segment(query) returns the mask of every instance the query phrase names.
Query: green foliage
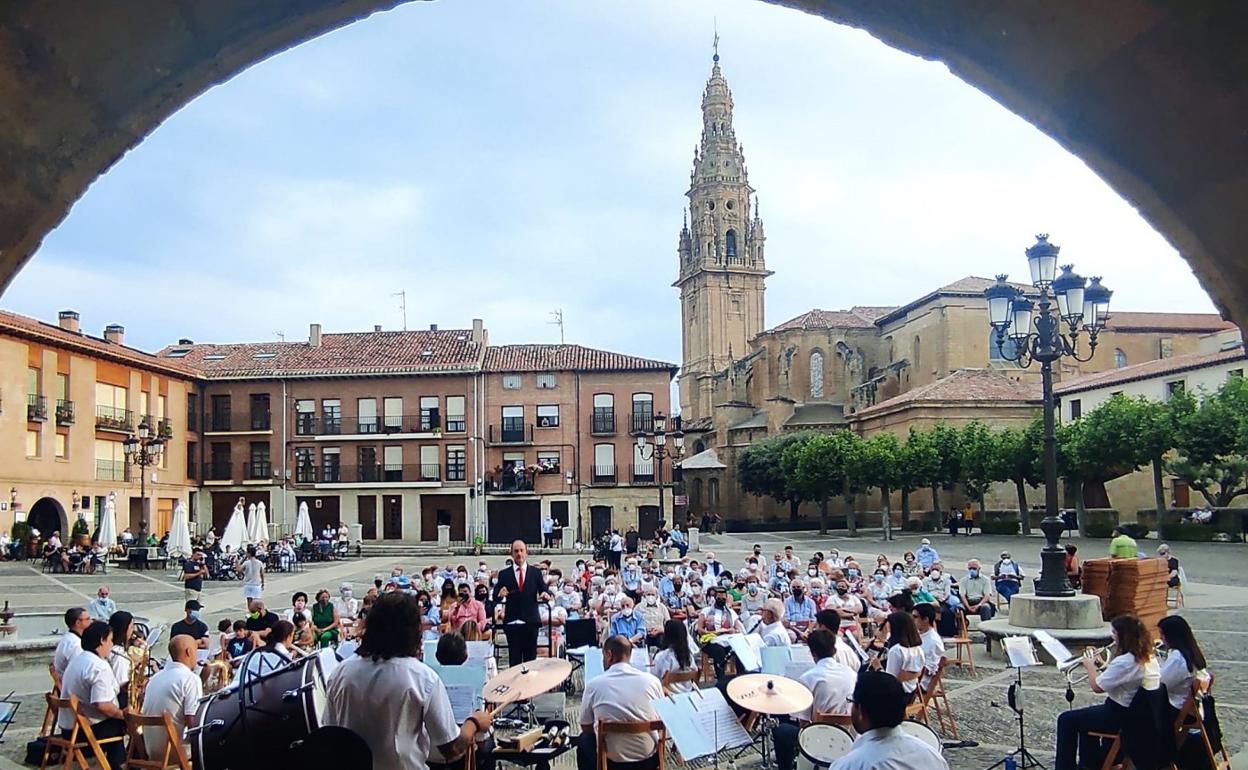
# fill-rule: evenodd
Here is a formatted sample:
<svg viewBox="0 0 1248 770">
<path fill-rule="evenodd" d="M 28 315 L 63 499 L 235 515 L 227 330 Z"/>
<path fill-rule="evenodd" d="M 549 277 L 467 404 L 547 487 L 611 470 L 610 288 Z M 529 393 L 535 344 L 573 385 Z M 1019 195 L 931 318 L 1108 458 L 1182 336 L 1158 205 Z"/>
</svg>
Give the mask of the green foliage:
<svg viewBox="0 0 1248 770">
<path fill-rule="evenodd" d="M 1037 416 L 1026 429 L 1006 428 L 996 434 L 997 445 L 996 450 L 1000 460 L 1003 479 L 1037 488 L 1043 483 L 1043 421 Z"/>
<path fill-rule="evenodd" d="M 88 535 L 90 531 L 87 522 L 82 518 L 76 518 L 72 527 L 72 535 L 76 537 L 79 536 Z"/>
<path fill-rule="evenodd" d="M 940 460 L 939 452 L 930 432 L 924 432 L 912 427 L 905 443 L 901 445 L 898 453 L 897 474 L 897 488 L 904 492 L 911 492 L 929 485 L 939 472 Z"/>
<path fill-rule="evenodd" d="M 972 421 L 961 428 L 956 444 L 959 455 L 957 464 L 960 472 L 960 480 L 967 494 L 982 503 L 984 495 L 993 482 L 1005 479 L 998 448 L 997 438 L 986 425 L 978 421 Z"/>
<path fill-rule="evenodd" d="M 12 541 L 16 543 L 26 543 L 31 538 L 31 527 L 29 523 L 25 521 L 15 521 L 12 526 L 10 533 Z"/>
<path fill-rule="evenodd" d="M 782 460 L 785 467 L 793 469 L 789 481 L 793 489 L 805 499 L 824 503 L 833 498 L 847 493 L 847 470 L 856 436 L 846 430 L 829 434 L 817 434 L 802 442 L 792 444 L 785 449 Z"/>
<path fill-rule="evenodd" d="M 929 432 L 931 441 L 935 448 L 938 458 L 938 464 L 932 477 L 928 479 L 929 485 L 941 487 L 947 491 L 952 489 L 962 478 L 960 444 L 961 436 L 958 430 L 943 423 L 938 423 Z"/>
<path fill-rule="evenodd" d="M 780 435 L 752 444 L 739 453 L 737 461 L 737 475 L 743 491 L 761 497 L 770 497 L 781 504 L 798 504 L 804 499 L 792 484 L 793 477 L 792 468 L 785 468 L 784 455 L 789 447 L 800 445 L 809 440 L 814 434 L 807 432 Z"/>
<path fill-rule="evenodd" d="M 1229 379 L 1217 392 L 1206 396 L 1198 405 L 1190 395 L 1177 395 L 1171 400 L 1177 455 L 1167 466 L 1169 472 L 1186 482 L 1190 488 L 1197 490 L 1213 507 L 1226 507 L 1237 497 L 1248 492 L 1248 383 L 1241 378 Z"/>
<path fill-rule="evenodd" d="M 902 445 L 892 433 L 881 433 L 860 442 L 854 456 L 851 475 L 854 480 L 853 485 L 862 489 L 879 488 L 886 494 L 900 487 L 902 476 L 901 463 Z"/>
<path fill-rule="evenodd" d="M 1225 530 L 1218 527 L 1182 521 L 1173 521 L 1160 524 L 1159 538 L 1169 541 L 1202 542 L 1212 542 L 1215 537 Z M 1233 536 L 1237 536 L 1238 532 L 1229 532 Z"/>
<path fill-rule="evenodd" d="M 1019 532 L 1020 522 L 1017 520 L 986 520 L 978 522 L 978 526 L 983 534 L 994 535 L 1017 535 Z"/>
</svg>

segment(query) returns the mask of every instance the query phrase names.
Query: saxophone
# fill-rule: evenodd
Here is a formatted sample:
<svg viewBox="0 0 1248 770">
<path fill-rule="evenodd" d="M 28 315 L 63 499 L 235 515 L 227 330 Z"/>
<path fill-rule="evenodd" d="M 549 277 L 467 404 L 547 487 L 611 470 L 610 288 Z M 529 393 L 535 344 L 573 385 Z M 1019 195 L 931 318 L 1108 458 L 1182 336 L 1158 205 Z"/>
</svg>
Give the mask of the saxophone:
<svg viewBox="0 0 1248 770">
<path fill-rule="evenodd" d="M 135 711 L 141 711 L 143 698 L 151 671 L 152 666 L 156 665 L 151 659 L 150 648 L 145 645 L 135 645 L 127 648 L 126 653 L 130 660 L 130 679 L 128 689 L 128 708 Z"/>
</svg>

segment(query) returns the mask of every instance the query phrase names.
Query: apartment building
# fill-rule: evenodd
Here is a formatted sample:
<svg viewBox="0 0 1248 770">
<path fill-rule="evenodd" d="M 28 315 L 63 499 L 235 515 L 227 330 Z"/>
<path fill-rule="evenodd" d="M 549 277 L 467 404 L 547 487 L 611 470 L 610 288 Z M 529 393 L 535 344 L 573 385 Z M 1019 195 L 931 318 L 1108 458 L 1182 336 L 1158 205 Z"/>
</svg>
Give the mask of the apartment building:
<svg viewBox="0 0 1248 770">
<path fill-rule="evenodd" d="M 100 338 L 81 331 L 79 313 L 64 309 L 55 325 L 0 310 L 0 525 L 6 532 L 15 521 L 26 520 L 46 535 L 58 530 L 67 537 L 74 520 L 81 515 L 95 531 L 109 493 L 116 494 L 117 525 L 138 532 L 145 523 L 157 535 L 169 530 L 174 505 L 181 500 L 193 514 L 197 507 L 196 485 L 186 457 L 198 440 L 187 420 L 188 404 L 194 405 L 195 372 L 183 365 L 124 345 L 124 327 L 109 324 Z M 146 482 L 141 484 L 141 470 L 128 462 L 122 444 L 144 424 L 165 442 L 158 464 L 146 468 Z"/>
</svg>

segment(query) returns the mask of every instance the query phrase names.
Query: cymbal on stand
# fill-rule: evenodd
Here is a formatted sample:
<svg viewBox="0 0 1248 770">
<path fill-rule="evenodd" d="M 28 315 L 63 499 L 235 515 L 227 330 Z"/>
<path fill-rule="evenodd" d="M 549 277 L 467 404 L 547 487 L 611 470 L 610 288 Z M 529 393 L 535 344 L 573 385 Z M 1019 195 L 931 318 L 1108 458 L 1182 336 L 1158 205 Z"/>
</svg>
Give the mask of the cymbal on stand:
<svg viewBox="0 0 1248 770">
<path fill-rule="evenodd" d="M 731 680 L 727 686 L 728 697 L 737 704 L 751 711 L 773 715 L 790 714 L 808 709 L 813 705 L 813 694 L 800 682 L 784 676 L 759 673 L 742 675 Z"/>
<path fill-rule="evenodd" d="M 529 699 L 545 693 L 561 684 L 572 674 L 572 664 L 567 660 L 555 658 L 540 658 L 506 669 L 487 682 L 484 689 L 484 700 L 489 703 L 501 703 Z"/>
</svg>

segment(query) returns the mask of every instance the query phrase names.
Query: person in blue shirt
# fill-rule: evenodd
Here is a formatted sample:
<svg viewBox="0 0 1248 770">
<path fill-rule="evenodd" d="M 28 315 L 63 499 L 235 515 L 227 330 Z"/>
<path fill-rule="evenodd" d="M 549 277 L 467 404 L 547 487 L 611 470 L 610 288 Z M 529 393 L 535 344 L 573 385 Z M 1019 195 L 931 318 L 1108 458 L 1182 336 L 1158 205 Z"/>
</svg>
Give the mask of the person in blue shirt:
<svg viewBox="0 0 1248 770">
<path fill-rule="evenodd" d="M 630 558 L 627 563 L 626 567 L 621 571 L 621 579 L 626 593 L 636 601 L 640 595 L 639 591 L 641 580 L 641 571 L 635 558 Z"/>
<path fill-rule="evenodd" d="M 644 619 L 635 611 L 633 600 L 626 596 L 621 601 L 621 608 L 611 620 L 609 634 L 613 636 L 617 635 L 625 637 L 634 644 L 639 645 L 644 644 L 646 636 L 646 627 Z"/>
<path fill-rule="evenodd" d="M 920 547 L 916 550 L 915 556 L 925 573 L 930 570 L 933 563 L 941 560 L 938 553 L 931 545 L 929 538 L 923 538 Z"/>
<path fill-rule="evenodd" d="M 796 579 L 791 585 L 792 595 L 784 601 L 785 619 L 785 625 L 796 632 L 801 638 L 807 630 L 815 625 L 815 617 L 817 609 L 813 600 L 805 595 L 805 582 Z"/>
</svg>

